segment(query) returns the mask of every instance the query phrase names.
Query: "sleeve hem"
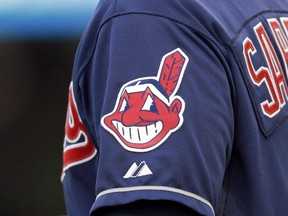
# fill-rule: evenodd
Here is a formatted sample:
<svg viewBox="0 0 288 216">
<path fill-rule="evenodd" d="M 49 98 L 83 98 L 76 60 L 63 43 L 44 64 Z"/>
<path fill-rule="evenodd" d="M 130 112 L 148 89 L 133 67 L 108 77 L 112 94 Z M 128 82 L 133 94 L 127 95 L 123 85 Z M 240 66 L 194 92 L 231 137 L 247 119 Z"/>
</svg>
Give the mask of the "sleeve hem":
<svg viewBox="0 0 288 216">
<path fill-rule="evenodd" d="M 191 208 L 197 212 L 204 215 L 214 216 L 215 212 L 213 207 L 209 201 L 198 195 L 187 191 L 175 188 L 163 186 L 134 186 L 136 187 L 131 187 L 115 188 L 102 191 L 97 196 L 90 213 L 94 212 L 97 209 L 101 207 L 108 206 L 121 205 L 129 203 L 138 200 L 142 199 L 147 200 L 169 200 L 179 202 Z"/>
</svg>

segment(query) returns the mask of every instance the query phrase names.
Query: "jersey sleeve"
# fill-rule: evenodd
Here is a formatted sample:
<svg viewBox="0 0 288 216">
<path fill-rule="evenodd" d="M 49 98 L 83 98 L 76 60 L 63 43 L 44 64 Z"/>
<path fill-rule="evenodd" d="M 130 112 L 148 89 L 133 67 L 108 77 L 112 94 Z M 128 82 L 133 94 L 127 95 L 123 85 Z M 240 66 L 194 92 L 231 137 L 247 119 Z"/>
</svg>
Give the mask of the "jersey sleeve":
<svg viewBox="0 0 288 216">
<path fill-rule="evenodd" d="M 78 50 L 73 80 L 76 97 L 82 107 L 80 111 L 84 124 L 88 128 L 97 151 L 96 159 L 97 165 L 91 171 L 95 176 L 95 197 L 91 212 L 97 213 L 99 208 L 127 204 L 141 200 L 166 200 L 180 203 L 203 215 L 213 215 L 220 209 L 226 167 L 231 153 L 233 134 L 233 98 L 228 66 L 222 48 L 209 35 L 205 35 L 199 26 L 190 26 L 168 16 L 146 13 L 121 13 L 112 16 L 104 21 L 99 26 L 92 22 L 86 32 Z M 89 171 L 85 174 L 89 177 Z"/>
</svg>

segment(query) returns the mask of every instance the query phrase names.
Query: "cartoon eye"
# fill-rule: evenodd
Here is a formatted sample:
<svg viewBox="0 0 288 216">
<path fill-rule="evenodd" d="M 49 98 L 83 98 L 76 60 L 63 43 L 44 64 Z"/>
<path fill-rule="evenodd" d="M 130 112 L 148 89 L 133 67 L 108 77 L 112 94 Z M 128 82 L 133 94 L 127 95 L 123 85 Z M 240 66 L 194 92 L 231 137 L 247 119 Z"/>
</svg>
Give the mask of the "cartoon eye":
<svg viewBox="0 0 288 216">
<path fill-rule="evenodd" d="M 129 104 L 127 103 L 126 99 L 123 99 L 121 107 L 119 111 L 120 112 L 126 111 L 126 110 L 130 108 Z"/>
<path fill-rule="evenodd" d="M 147 111 L 151 111 L 153 112 L 158 113 L 158 111 L 155 103 L 154 102 L 154 101 L 150 95 L 149 94 L 142 108 L 142 110 Z"/>
</svg>

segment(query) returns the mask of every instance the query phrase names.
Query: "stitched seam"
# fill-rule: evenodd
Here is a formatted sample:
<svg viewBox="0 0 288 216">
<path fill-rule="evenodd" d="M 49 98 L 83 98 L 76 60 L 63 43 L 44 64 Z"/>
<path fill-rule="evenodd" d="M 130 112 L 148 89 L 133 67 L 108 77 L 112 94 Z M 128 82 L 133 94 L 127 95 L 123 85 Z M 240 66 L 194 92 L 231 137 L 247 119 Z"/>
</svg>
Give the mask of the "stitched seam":
<svg viewBox="0 0 288 216">
<path fill-rule="evenodd" d="M 234 41 L 238 39 L 242 30 L 244 29 L 246 25 L 254 19 L 259 16 L 264 15 L 262 14 L 275 13 L 279 13 L 277 14 L 284 13 L 288 13 L 288 11 L 284 10 L 264 10 L 266 11 L 262 11 L 254 15 L 244 22 L 242 26 L 240 27 L 235 36 L 235 37 L 230 40 L 229 43 L 234 43 Z"/>
<path fill-rule="evenodd" d="M 198 195 L 184 190 L 170 187 L 164 186 L 134 186 L 136 187 L 132 187 L 114 188 L 102 191 L 97 195 L 96 200 L 106 195 L 117 193 L 121 193 L 145 190 L 148 191 L 160 191 L 171 192 L 183 195 L 194 199 L 208 206 L 213 214 L 214 216 L 215 214 L 215 212 L 213 207 L 209 201 Z"/>
<path fill-rule="evenodd" d="M 93 44 L 94 48 L 93 49 L 89 55 L 90 57 L 80 66 L 79 71 L 80 71 L 77 77 L 78 80 L 82 75 L 92 58 L 94 51 L 95 53 L 96 46 L 99 36 L 100 33 L 103 27 L 109 22 L 115 18 L 130 15 L 144 15 L 158 17 L 170 20 L 177 23 L 190 28 L 194 31 L 198 32 L 197 33 L 216 45 L 218 49 L 225 53 L 225 49 L 221 47 L 217 46 L 217 44 L 211 35 L 211 37 L 196 30 L 196 29 L 189 25 L 185 23 L 170 17 L 156 14 L 151 13 L 137 12 L 128 12 L 130 13 L 117 14 L 112 16 L 104 21 L 99 28 L 98 32 L 96 37 L 95 44 Z M 116 5 L 115 8 L 116 10 Z"/>
</svg>

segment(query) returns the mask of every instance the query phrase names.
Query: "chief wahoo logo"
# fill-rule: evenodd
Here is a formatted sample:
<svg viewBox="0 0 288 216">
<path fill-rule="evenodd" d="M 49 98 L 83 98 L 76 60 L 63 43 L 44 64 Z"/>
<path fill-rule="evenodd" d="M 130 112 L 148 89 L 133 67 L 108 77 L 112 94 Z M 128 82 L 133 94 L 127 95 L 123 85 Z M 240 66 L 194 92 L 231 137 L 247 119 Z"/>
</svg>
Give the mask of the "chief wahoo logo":
<svg viewBox="0 0 288 216">
<path fill-rule="evenodd" d="M 113 111 L 102 117 L 101 122 L 102 126 L 115 137 L 120 144 L 127 150 L 134 152 L 145 152 L 150 151 L 160 146 L 171 134 L 179 129 L 183 122 L 183 114 L 185 107 L 185 102 L 180 96 L 175 95 L 180 85 L 189 59 L 181 49 L 177 48 L 163 56 L 159 69 L 157 77 L 143 77 L 124 84 L 119 92 Z"/>
</svg>

